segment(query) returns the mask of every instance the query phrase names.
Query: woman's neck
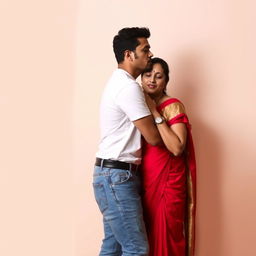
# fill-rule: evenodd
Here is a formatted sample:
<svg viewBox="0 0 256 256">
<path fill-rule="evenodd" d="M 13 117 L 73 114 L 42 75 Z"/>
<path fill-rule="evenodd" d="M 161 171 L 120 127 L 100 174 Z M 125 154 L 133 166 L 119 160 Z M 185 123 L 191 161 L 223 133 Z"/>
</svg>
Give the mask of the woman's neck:
<svg viewBox="0 0 256 256">
<path fill-rule="evenodd" d="M 153 100 L 155 101 L 156 105 L 159 105 L 161 102 L 162 104 L 162 102 L 167 96 L 163 93 L 162 93 L 158 95 L 150 95 Z"/>
</svg>

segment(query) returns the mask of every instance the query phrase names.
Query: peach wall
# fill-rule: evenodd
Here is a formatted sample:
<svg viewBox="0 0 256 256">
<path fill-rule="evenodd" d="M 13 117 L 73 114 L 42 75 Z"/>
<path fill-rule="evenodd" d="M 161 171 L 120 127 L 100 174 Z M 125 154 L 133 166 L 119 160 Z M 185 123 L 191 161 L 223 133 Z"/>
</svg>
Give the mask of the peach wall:
<svg viewBox="0 0 256 256">
<path fill-rule="evenodd" d="M 12 0 L 1 3 L 0 14 L 1 33 L 0 62 L 1 71 L 0 82 L 1 125 L 0 162 L 0 255 L 38 255 L 96 256 L 102 236 L 101 217 L 93 197 L 91 185 L 93 164 L 99 138 L 98 110 L 101 93 L 106 81 L 116 65 L 112 51 L 112 37 L 123 26 L 148 26 L 152 34 L 150 41 L 153 53 L 168 60 L 171 71 L 169 93 L 183 100 L 191 120 L 197 153 L 198 175 L 197 256 L 229 256 L 256 255 L 254 241 L 256 208 L 254 202 L 256 191 L 254 184 L 255 177 L 254 156 L 256 149 L 256 137 L 254 128 L 256 121 L 254 96 L 256 45 L 254 8 L 253 1 L 204 0 L 192 1 L 134 1 L 107 0 L 95 1 L 46 0 L 42 1 L 18 1 Z"/>
<path fill-rule="evenodd" d="M 0 256 L 68 256 L 72 255 L 71 191 L 72 163 L 72 97 L 74 93 L 75 75 L 75 40 L 77 9 L 77 1 L 63 0 L 23 1 L 9 0 L 0 3 L 0 97 L 0 224 Z"/>
</svg>

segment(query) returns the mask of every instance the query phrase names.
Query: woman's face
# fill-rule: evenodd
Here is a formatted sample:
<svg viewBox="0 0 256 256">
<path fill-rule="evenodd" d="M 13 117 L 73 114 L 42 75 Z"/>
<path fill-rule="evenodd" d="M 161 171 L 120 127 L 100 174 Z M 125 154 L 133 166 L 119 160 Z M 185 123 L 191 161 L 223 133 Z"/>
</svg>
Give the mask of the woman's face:
<svg viewBox="0 0 256 256">
<path fill-rule="evenodd" d="M 146 92 L 147 93 L 153 96 L 157 96 L 163 94 L 167 84 L 166 85 L 166 80 L 164 72 L 162 66 L 158 63 L 157 63 L 153 65 L 152 71 L 144 73 L 142 77 L 142 86 L 143 88 Z"/>
</svg>

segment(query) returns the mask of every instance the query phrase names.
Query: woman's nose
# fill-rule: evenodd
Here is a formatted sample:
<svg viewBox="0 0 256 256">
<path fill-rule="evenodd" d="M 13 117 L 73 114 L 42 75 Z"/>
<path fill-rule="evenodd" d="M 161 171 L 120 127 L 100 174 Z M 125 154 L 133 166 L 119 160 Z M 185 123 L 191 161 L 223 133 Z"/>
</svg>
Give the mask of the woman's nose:
<svg viewBox="0 0 256 256">
<path fill-rule="evenodd" d="M 153 76 L 150 77 L 150 82 L 154 83 L 155 81 L 155 77 Z"/>
</svg>

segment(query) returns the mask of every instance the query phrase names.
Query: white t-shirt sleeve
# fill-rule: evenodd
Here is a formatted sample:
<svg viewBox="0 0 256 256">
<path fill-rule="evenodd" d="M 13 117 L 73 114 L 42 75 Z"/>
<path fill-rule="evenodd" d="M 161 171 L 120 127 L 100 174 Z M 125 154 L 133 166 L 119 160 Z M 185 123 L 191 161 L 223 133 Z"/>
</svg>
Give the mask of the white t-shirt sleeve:
<svg viewBox="0 0 256 256">
<path fill-rule="evenodd" d="M 147 116 L 151 115 L 151 113 L 145 101 L 144 95 L 140 86 L 136 83 L 132 83 L 128 85 L 117 95 L 116 99 L 116 103 L 128 117 L 131 121 L 134 121 L 144 117 Z"/>
</svg>

